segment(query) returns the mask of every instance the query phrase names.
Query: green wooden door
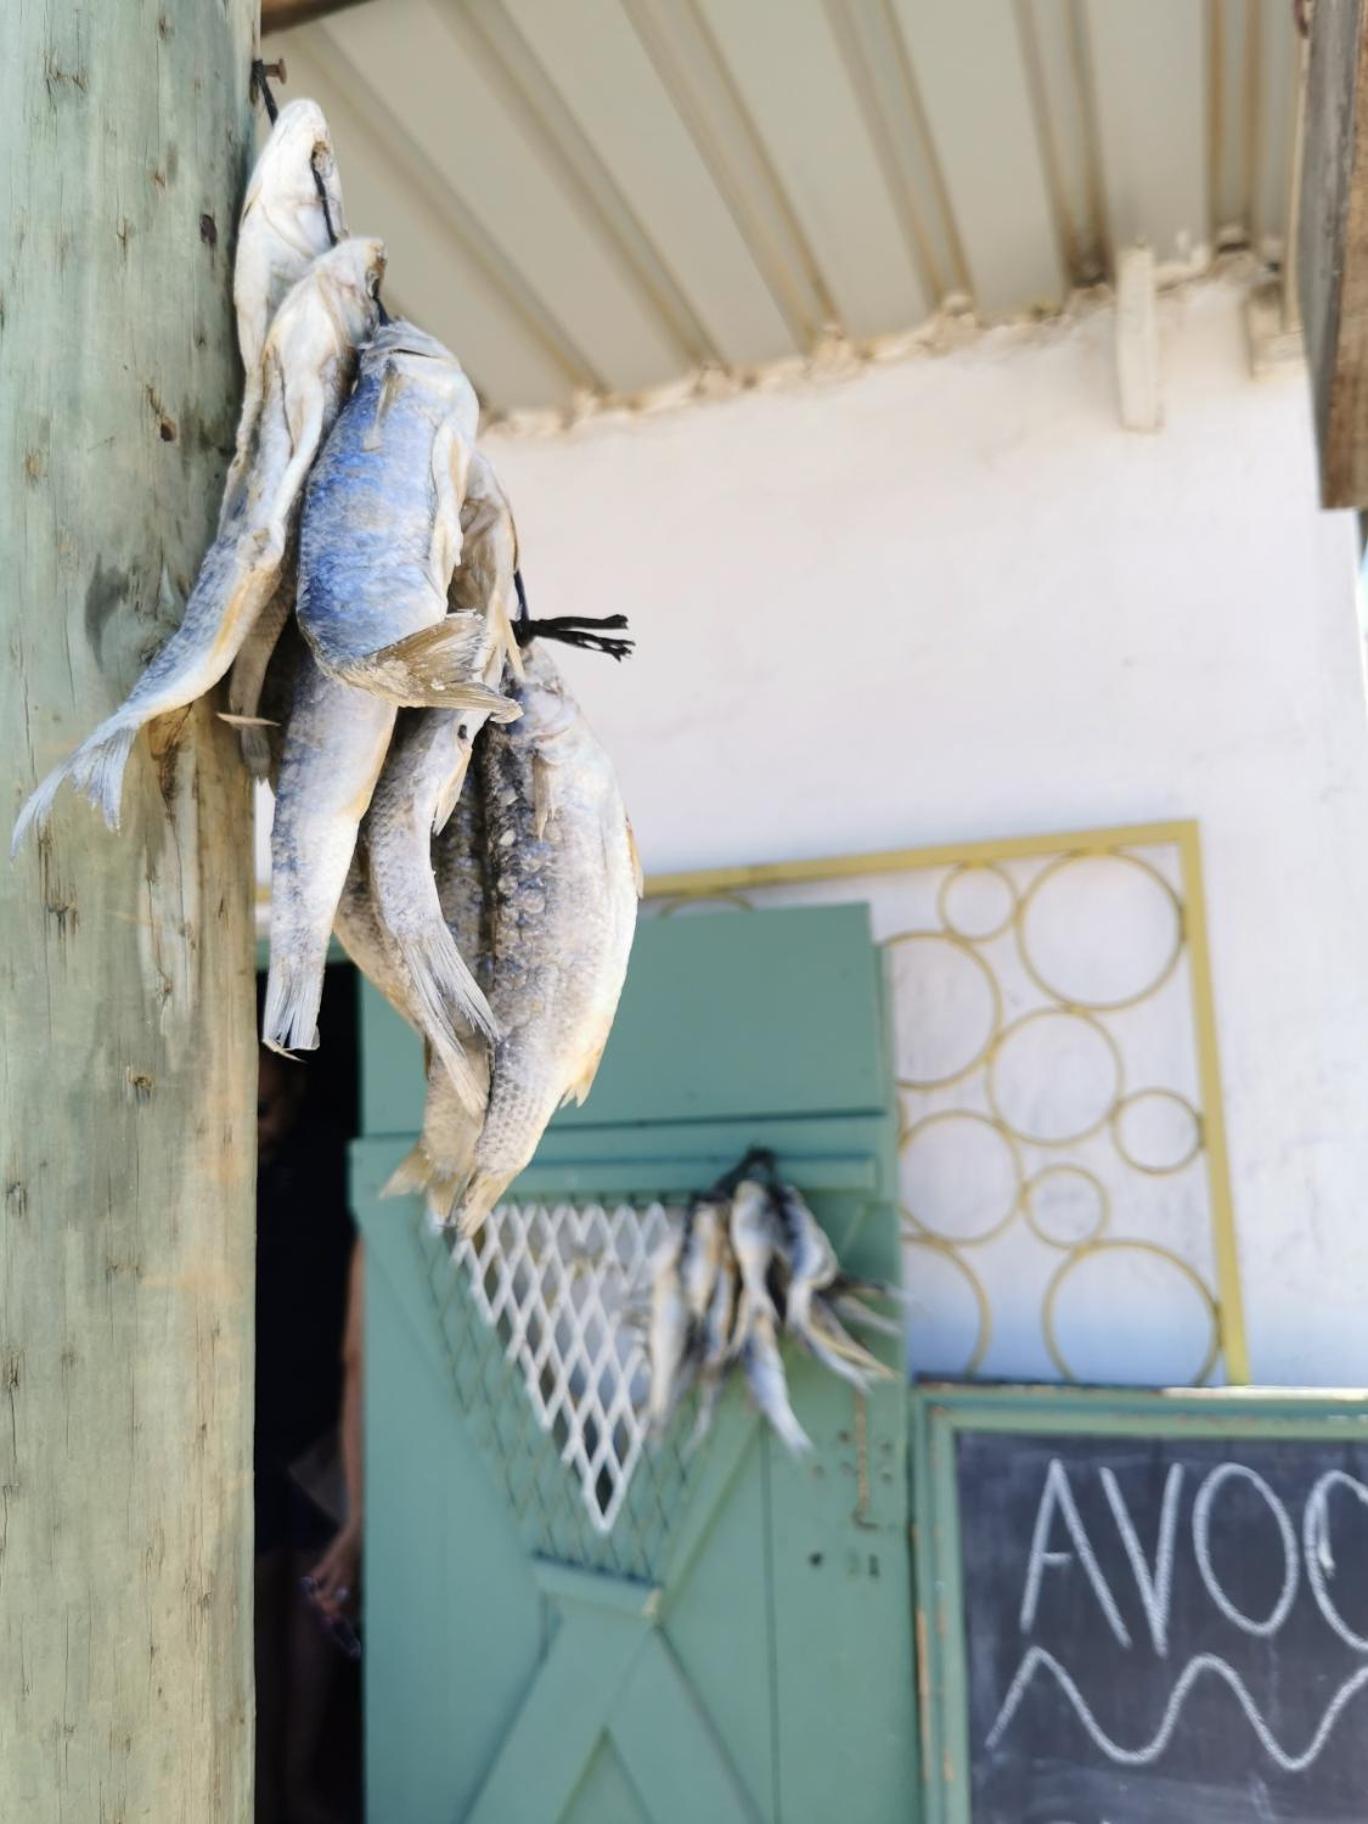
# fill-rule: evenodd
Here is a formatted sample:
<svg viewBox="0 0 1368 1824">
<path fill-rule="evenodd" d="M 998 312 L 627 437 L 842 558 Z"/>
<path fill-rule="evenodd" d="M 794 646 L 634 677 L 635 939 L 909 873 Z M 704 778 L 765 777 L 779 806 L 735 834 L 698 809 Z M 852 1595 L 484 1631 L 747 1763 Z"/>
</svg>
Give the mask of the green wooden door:
<svg viewBox="0 0 1368 1824">
<path fill-rule="evenodd" d="M 422 1103 L 416 1047 L 394 1016 L 372 996 L 363 1009 L 364 1137 L 354 1149 L 354 1197 L 368 1248 L 366 1670 L 368 1794 L 373 1824 L 582 1824 L 915 1819 L 917 1813 L 905 1458 L 905 1393 L 900 1379 L 861 1402 L 806 1361 L 789 1357 L 795 1407 L 818 1448 L 809 1464 L 791 1462 L 734 1389 L 704 1447 L 689 1454 L 687 1418 L 636 1462 L 610 1528 L 568 1456 L 564 1427 L 544 1425 L 512 1346 L 507 1314 L 491 1324 L 466 1266 L 456 1265 L 413 1207 L 376 1198 Z M 897 1279 L 892 1117 L 878 963 L 862 907 L 656 919 L 643 925 L 618 1025 L 591 1102 L 558 1120 L 512 1196 L 522 1207 L 619 1213 L 703 1187 L 752 1143 L 774 1146 L 854 1270 Z"/>
</svg>

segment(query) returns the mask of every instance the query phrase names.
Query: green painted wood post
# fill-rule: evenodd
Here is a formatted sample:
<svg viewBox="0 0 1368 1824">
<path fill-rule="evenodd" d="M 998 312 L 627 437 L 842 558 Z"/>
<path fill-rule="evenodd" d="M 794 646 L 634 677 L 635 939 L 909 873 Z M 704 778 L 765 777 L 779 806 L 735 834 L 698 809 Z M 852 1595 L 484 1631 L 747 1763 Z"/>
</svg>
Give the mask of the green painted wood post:
<svg viewBox="0 0 1368 1824">
<path fill-rule="evenodd" d="M 228 734 L 207 705 L 137 744 L 125 786 L 122 834 L 110 836 L 88 808 L 64 796 L 47 842 L 0 868 L 0 959 L 5 991 L 0 1057 L 0 1388 L 0 1816 L 6 1824 L 147 1819 L 159 1824 L 244 1824 L 251 1808 L 251 1358 L 254 1088 L 249 795 Z M 233 228 L 252 132 L 247 87 L 255 10 L 250 0 L 9 0 L 0 59 L 0 600 L 6 637 L 0 691 L 4 834 L 29 787 L 119 701 L 177 613 L 160 604 L 162 571 L 183 596 L 212 530 L 240 393 L 230 297 Z"/>
</svg>

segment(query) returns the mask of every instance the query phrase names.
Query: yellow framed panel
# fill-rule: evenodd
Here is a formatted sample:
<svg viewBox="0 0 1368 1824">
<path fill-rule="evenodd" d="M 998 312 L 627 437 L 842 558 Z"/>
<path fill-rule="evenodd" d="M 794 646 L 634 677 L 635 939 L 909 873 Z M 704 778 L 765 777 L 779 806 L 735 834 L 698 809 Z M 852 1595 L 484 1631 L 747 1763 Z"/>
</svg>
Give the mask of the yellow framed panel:
<svg viewBox="0 0 1368 1824">
<path fill-rule="evenodd" d="M 1192 1024 L 1200 1098 L 1216 1292 L 1212 1321 L 1229 1382 L 1247 1384 L 1250 1375 L 1227 1144 L 1199 829 L 1191 819 L 962 842 L 661 874 L 647 878 L 646 897 L 652 901 L 745 903 L 748 891 L 947 867 L 1000 867 L 1004 862 L 1041 857 L 1065 859 L 1115 855 L 1147 865 L 1133 854 L 1134 850 L 1169 846 L 1176 854 L 1181 887 L 1181 937 L 1187 948 Z M 1107 1244 L 1095 1239 L 1074 1252 L 1069 1263 Z M 1046 1330 L 1052 1352 L 1063 1365 L 1050 1331 L 1050 1311 L 1046 1312 Z M 974 1359 L 980 1361 L 986 1348 L 986 1321 Z M 982 1312 L 985 1303 L 980 1286 L 973 1285 Z"/>
</svg>

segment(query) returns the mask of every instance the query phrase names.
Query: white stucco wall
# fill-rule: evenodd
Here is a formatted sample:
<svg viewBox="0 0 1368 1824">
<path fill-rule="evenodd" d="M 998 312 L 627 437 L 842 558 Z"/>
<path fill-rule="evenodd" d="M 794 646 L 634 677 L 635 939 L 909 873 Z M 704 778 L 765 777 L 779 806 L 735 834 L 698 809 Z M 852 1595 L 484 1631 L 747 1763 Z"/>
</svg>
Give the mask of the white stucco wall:
<svg viewBox="0 0 1368 1824">
<path fill-rule="evenodd" d="M 757 396 L 584 431 L 557 442 L 494 438 L 489 446 L 516 508 L 534 613 L 630 611 L 640 652 L 625 668 L 571 655 L 566 665 L 620 768 L 649 872 L 1187 816 L 1201 819 L 1246 1312 L 1256 1377 L 1272 1382 L 1368 1383 L 1368 727 L 1355 599 L 1353 521 L 1317 511 L 1305 375 L 1249 378 L 1237 284 L 1221 280 L 1165 297 L 1161 307 L 1166 428 L 1148 437 L 1119 429 L 1108 311 L 1069 326 L 998 331 L 952 354 L 870 371 L 848 383 Z"/>
</svg>

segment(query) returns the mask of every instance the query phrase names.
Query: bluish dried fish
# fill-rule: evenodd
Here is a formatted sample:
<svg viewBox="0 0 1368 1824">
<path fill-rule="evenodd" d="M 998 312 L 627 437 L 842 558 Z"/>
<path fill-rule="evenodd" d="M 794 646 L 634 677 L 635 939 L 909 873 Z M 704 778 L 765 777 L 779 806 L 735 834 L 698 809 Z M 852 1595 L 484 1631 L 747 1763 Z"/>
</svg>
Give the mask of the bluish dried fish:
<svg viewBox="0 0 1368 1824">
<path fill-rule="evenodd" d="M 517 708 L 479 680 L 488 658 L 489 628 L 479 612 L 448 613 L 448 593 L 462 550 L 461 514 L 472 460 L 478 405 L 473 389 L 450 350 L 400 318 L 382 327 L 362 353 L 356 387 L 323 448 L 310 480 L 300 528 L 300 569 L 296 613 L 321 668 L 333 678 L 366 689 L 399 707 L 478 708 L 510 720 Z"/>
</svg>

